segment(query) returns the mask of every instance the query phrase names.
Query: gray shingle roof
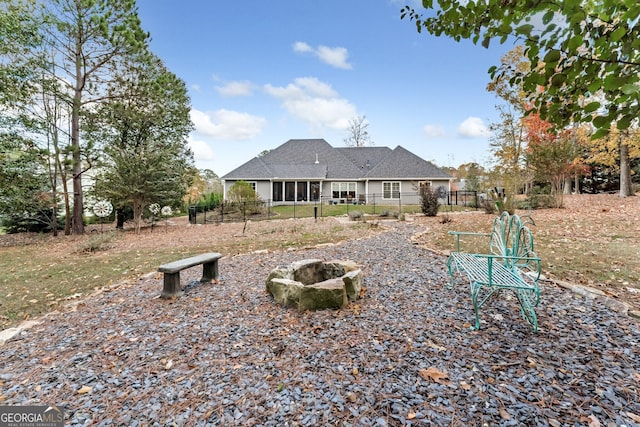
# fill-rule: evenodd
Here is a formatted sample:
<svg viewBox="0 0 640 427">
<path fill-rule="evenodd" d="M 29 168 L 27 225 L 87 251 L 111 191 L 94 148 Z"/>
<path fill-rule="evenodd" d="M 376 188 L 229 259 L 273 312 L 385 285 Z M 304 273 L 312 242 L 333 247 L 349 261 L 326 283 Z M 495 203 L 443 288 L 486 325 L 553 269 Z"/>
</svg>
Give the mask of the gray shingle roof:
<svg viewBox="0 0 640 427">
<path fill-rule="evenodd" d="M 343 147 L 335 148 L 323 139 L 293 139 L 288 141 L 264 155 L 251 160 L 223 176 L 224 180 L 256 180 L 276 178 L 281 179 L 351 179 L 355 180 L 366 179 L 406 179 L 410 178 L 421 179 L 433 178 L 450 179 L 449 175 L 445 173 L 432 164 L 399 146 L 392 150 L 387 147 Z"/>
<path fill-rule="evenodd" d="M 431 178 L 448 179 L 452 177 L 431 163 L 414 154 L 400 146 L 398 146 L 370 171 L 366 174 L 366 178 L 375 178 L 379 179 L 390 178 L 418 179 Z"/>
</svg>

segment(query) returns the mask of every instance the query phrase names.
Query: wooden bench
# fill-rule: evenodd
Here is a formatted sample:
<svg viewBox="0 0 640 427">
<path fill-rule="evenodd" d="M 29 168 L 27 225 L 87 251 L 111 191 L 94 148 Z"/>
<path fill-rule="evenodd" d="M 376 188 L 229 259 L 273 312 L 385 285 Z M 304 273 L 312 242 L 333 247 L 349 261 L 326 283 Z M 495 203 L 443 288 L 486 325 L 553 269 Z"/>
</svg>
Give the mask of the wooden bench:
<svg viewBox="0 0 640 427">
<path fill-rule="evenodd" d="M 164 283 L 163 290 L 161 294 L 161 298 L 172 298 L 182 296 L 182 291 L 180 283 L 180 271 L 192 267 L 203 264 L 203 274 L 200 282 L 208 282 L 219 279 L 218 266 L 218 260 L 223 256 L 219 253 L 206 253 L 200 255 L 161 265 L 157 271 L 164 273 Z"/>
<path fill-rule="evenodd" d="M 495 219 L 491 233 L 477 233 L 450 231 L 449 234 L 454 235 L 456 240 L 456 249 L 450 255 L 447 261 L 451 287 L 454 282 L 454 276 L 458 273 L 467 277 L 471 288 L 471 295 L 475 313 L 475 330 L 480 329 L 479 310 L 492 296 L 502 290 L 513 291 L 519 303 L 522 317 L 530 323 L 537 333 L 538 326 L 535 308 L 540 300 L 540 292 L 538 283 L 540 275 L 540 260 L 534 252 L 533 236 L 527 224 L 535 225 L 529 216 L 524 222 L 518 215 L 512 215 L 505 212 Z M 464 253 L 460 249 L 460 236 L 482 236 L 489 237 L 489 251 L 485 254 Z"/>
</svg>

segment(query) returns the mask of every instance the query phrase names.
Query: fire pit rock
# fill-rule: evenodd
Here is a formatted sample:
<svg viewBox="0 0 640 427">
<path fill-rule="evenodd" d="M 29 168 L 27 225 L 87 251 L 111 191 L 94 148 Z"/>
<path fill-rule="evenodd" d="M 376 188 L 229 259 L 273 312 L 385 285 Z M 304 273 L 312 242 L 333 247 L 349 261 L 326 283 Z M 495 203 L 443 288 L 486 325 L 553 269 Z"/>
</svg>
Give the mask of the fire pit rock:
<svg viewBox="0 0 640 427">
<path fill-rule="evenodd" d="M 325 262 L 317 259 L 307 259 L 273 269 L 269 274 L 266 281 L 266 289 L 274 298 L 275 302 L 284 306 L 290 306 L 297 307 L 299 311 L 346 307 L 349 300 L 353 301 L 359 299 L 363 284 L 363 275 L 357 264 L 351 261 L 334 260 Z"/>
</svg>

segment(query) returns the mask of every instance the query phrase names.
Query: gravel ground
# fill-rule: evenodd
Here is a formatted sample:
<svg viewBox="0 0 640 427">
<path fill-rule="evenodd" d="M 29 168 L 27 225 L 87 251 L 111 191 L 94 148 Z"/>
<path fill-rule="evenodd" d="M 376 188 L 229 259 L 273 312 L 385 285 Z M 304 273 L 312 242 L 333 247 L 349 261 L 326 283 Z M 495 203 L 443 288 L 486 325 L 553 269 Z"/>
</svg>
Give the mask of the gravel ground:
<svg viewBox="0 0 640 427">
<path fill-rule="evenodd" d="M 554 426 L 640 426 L 640 389 L 639 323 L 611 311 L 600 301 L 581 298 L 563 289 L 544 284 L 538 312 L 540 327 L 538 334 L 520 317 L 515 299 L 503 293 L 482 310 L 482 331 L 470 331 L 473 311 L 467 285 L 448 290 L 444 258 L 410 243 L 410 236 L 419 230 L 411 224 L 398 223 L 388 232 L 334 246 L 296 251 L 241 255 L 220 260 L 220 284 L 198 284 L 198 268 L 183 273 L 186 295 L 178 300 L 160 300 L 161 275 L 152 275 L 82 300 L 74 311 L 49 315 L 41 323 L 0 348 L 0 403 L 7 405 L 47 404 L 63 406 L 70 425 L 187 426 L 486 426 L 547 425 Z M 302 313 L 274 305 L 263 283 L 271 268 L 306 258 L 354 260 L 362 265 L 367 289 L 363 299 L 346 309 Z"/>
</svg>

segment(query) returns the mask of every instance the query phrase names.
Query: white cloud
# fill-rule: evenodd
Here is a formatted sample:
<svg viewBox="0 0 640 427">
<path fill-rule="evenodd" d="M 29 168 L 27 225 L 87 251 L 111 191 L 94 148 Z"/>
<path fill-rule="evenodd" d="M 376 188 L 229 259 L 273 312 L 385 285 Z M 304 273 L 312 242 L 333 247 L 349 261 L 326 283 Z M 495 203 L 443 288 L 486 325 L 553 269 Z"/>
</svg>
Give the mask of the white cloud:
<svg viewBox="0 0 640 427">
<path fill-rule="evenodd" d="M 443 127 L 439 125 L 425 125 L 423 129 L 428 138 L 436 138 L 443 137 L 447 134 L 446 133 Z"/>
<path fill-rule="evenodd" d="M 191 87 L 191 89 L 197 92 L 200 92 L 201 88 L 198 84 L 192 84 Z"/>
<path fill-rule="evenodd" d="M 348 52 L 346 48 L 342 47 L 336 47 L 332 48 L 324 46 L 319 46 L 315 53 L 319 57 L 321 61 L 333 66 L 337 68 L 346 69 L 351 69 L 352 65 L 348 61 Z"/>
<path fill-rule="evenodd" d="M 313 77 L 298 78 L 285 87 L 278 87 L 270 85 L 265 85 L 265 91 L 273 97 L 281 100 L 284 108 L 295 117 L 311 125 L 314 130 L 320 130 L 324 128 L 339 130 L 347 129 L 349 125 L 349 120 L 357 115 L 356 107 L 345 99 L 340 97 L 338 93 L 329 85 Z"/>
<path fill-rule="evenodd" d="M 296 52 L 304 53 L 308 52 L 312 52 L 313 50 L 310 45 L 306 44 L 308 43 L 297 41 L 299 42 L 295 42 L 293 46 L 293 50 Z"/>
<path fill-rule="evenodd" d="M 211 137 L 215 139 L 238 140 L 248 140 L 258 135 L 266 124 L 266 119 L 262 117 L 256 116 L 250 114 L 222 109 L 211 112 L 204 112 L 194 109 L 191 112 L 191 119 L 195 125 L 195 132 L 201 135 Z"/>
<path fill-rule="evenodd" d="M 469 117 L 460 124 L 457 131 L 459 136 L 467 138 L 486 137 L 490 135 L 490 131 L 486 125 L 484 124 L 483 120 L 477 117 Z"/>
<path fill-rule="evenodd" d="M 216 89 L 219 94 L 223 96 L 251 96 L 255 85 L 248 81 L 234 81 L 232 82 L 228 82 L 221 86 L 216 86 Z"/>
<path fill-rule="evenodd" d="M 188 144 L 194 154 L 194 161 L 206 161 L 215 160 L 215 155 L 213 151 L 209 145 L 204 141 L 192 138 L 190 135 L 188 139 Z"/>
<path fill-rule="evenodd" d="M 348 61 L 348 50 L 343 47 L 329 47 L 320 45 L 315 49 L 306 43 L 298 41 L 293 46 L 293 51 L 300 53 L 312 53 L 323 62 L 334 67 L 344 69 L 352 69 L 352 65 Z"/>
</svg>

